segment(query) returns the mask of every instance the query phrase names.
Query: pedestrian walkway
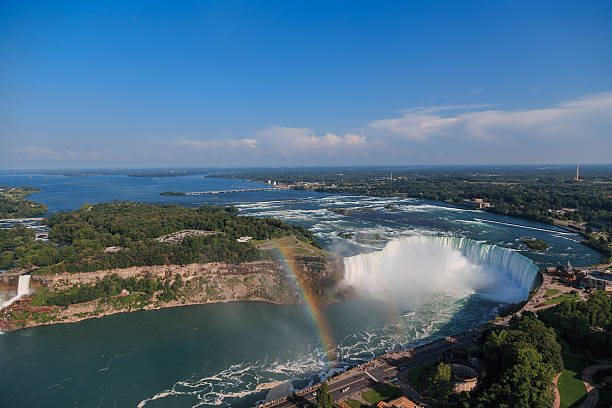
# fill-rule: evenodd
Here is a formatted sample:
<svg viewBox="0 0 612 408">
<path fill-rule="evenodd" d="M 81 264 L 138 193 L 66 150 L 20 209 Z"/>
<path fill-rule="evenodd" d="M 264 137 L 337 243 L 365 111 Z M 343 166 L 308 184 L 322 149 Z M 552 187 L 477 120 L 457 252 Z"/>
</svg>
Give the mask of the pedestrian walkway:
<svg viewBox="0 0 612 408">
<path fill-rule="evenodd" d="M 558 380 L 562 373 L 558 373 L 553 380 L 553 393 L 554 397 L 553 408 L 560 408 L 560 394 L 558 388 Z"/>
</svg>

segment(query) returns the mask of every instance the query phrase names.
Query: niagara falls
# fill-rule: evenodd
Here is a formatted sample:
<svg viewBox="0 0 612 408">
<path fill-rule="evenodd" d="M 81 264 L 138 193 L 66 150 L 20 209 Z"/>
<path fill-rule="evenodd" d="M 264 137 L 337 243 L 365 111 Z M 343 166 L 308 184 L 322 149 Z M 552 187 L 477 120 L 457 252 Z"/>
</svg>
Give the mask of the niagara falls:
<svg viewBox="0 0 612 408">
<path fill-rule="evenodd" d="M 345 271 L 344 284 L 357 288 L 361 292 L 375 297 L 381 300 L 392 301 L 407 307 L 414 307 L 421 301 L 440 292 L 462 294 L 478 293 L 503 303 L 512 303 L 525 299 L 536 277 L 537 268 L 531 260 L 511 250 L 465 238 L 432 236 L 411 236 L 392 240 L 381 250 L 348 257 L 344 259 Z"/>
<path fill-rule="evenodd" d="M 577 242 L 575 236 L 562 229 L 434 202 L 402 198 L 383 198 L 286 190 L 253 192 L 213 196 L 160 196 L 158 191 L 165 191 L 178 182 L 195 192 L 205 179 L 195 176 L 150 179 L 103 175 L 96 178 L 107 187 L 94 190 L 87 189 L 88 178 L 61 178 L 36 174 L 27 180 L 41 188 L 38 199 L 47 203 L 51 212 L 77 208 L 88 202 L 111 201 L 116 197 L 129 201 L 133 183 L 141 184 L 139 199 L 149 202 L 234 205 L 241 216 L 271 217 L 310 229 L 324 248 L 341 258 L 345 276 L 338 286 L 353 288 L 355 295 L 317 308 L 318 318 L 325 320 L 329 344 L 323 346 L 320 326 L 306 304 L 280 305 L 256 302 L 234 302 L 122 313 L 72 324 L 35 327 L 0 335 L 0 346 L 3 352 L 4 373 L 14 381 L 15 388 L 60 405 L 67 387 L 79 391 L 74 400 L 86 406 L 85 401 L 104 401 L 110 389 L 117 403 L 144 407 L 205 405 L 246 407 L 265 400 L 269 392 L 259 384 L 281 384 L 283 390 L 302 390 L 331 374 L 337 374 L 392 350 L 405 350 L 464 332 L 494 319 L 504 306 L 525 299 L 536 278 L 539 265 L 554 264 L 559 257 L 578 265 L 596 262 L 601 255 Z M 521 241 L 526 234 L 546 240 L 551 246 L 547 251 L 529 252 Z M 32 391 L 27 367 L 35 361 L 45 379 L 37 389 Z M 211 189 L 235 188 L 235 180 L 210 179 Z M 118 381 L 129 381 L 138 394 L 115 388 Z M 148 364 L 151 355 L 161 356 L 155 368 Z M 243 187 L 260 187 L 260 183 L 242 183 Z M 74 191 L 69 201 L 61 191 Z M 18 294 L 4 291 L 7 300 Z M 144 366 L 150 375 L 141 375 Z M 332 212 L 330 208 L 350 209 Z"/>
</svg>

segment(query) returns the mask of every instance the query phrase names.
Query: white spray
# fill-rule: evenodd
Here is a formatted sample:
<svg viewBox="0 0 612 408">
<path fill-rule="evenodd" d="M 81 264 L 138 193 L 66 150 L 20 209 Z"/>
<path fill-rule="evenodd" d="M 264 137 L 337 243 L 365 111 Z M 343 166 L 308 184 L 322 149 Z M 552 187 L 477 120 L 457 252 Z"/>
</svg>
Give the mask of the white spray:
<svg viewBox="0 0 612 408">
<path fill-rule="evenodd" d="M 446 292 L 464 295 L 477 292 L 494 300 L 506 303 L 515 302 L 525 298 L 533 284 L 538 268 L 528 259 L 514 251 L 464 238 L 452 237 L 438 237 L 412 236 L 395 239 L 389 242 L 383 250 L 345 258 L 345 276 L 344 283 L 354 287 L 366 294 L 407 307 L 413 307 L 437 292 Z"/>
<path fill-rule="evenodd" d="M 7 307 L 21 298 L 30 294 L 30 290 L 29 286 L 31 275 L 20 275 L 19 277 L 18 284 L 17 295 L 0 304 L 0 309 Z"/>
<path fill-rule="evenodd" d="M 29 290 L 29 286 L 31 275 L 21 275 L 20 274 L 18 283 L 17 296 L 20 297 L 24 296 L 29 294 L 30 288 Z"/>
</svg>

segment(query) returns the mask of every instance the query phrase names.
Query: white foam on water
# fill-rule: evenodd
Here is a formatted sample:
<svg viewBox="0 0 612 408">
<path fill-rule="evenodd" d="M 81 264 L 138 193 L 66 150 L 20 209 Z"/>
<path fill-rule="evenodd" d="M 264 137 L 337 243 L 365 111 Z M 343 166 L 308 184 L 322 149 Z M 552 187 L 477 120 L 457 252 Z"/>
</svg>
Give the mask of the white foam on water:
<svg viewBox="0 0 612 408">
<path fill-rule="evenodd" d="M 430 204 L 424 204 L 412 203 L 414 204 L 400 205 L 397 206 L 398 210 L 405 212 L 428 212 L 439 211 L 462 212 L 475 212 L 476 210 L 467 209 L 447 206 L 443 206 Z"/>
<path fill-rule="evenodd" d="M 148 402 L 166 398 L 192 396 L 194 401 L 193 407 L 212 405 L 229 405 L 232 401 L 262 392 L 256 385 L 278 381 L 282 382 L 300 380 L 314 382 L 319 378 L 311 378 L 316 371 L 322 376 L 329 371 L 329 367 L 325 360 L 325 353 L 321 350 L 314 347 L 294 359 L 286 361 L 275 360 L 271 361 L 266 360 L 240 363 L 232 365 L 214 374 L 199 378 L 192 378 L 175 383 L 171 389 L 164 390 L 150 397 L 139 402 L 137 406 L 141 408 L 146 406 Z"/>
<path fill-rule="evenodd" d="M 550 229 L 528 226 L 519 224 L 496 221 L 477 218 L 474 219 L 477 220 L 482 221 L 484 222 L 510 226 L 528 229 L 548 232 L 560 235 L 576 235 L 575 233 L 569 232 L 559 231 Z"/>
</svg>

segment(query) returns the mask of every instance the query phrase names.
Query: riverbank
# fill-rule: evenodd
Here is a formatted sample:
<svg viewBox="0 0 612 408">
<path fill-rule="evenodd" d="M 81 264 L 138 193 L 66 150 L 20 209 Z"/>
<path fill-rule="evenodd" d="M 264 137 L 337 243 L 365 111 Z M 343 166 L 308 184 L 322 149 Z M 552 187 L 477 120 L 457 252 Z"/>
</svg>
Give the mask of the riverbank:
<svg viewBox="0 0 612 408">
<path fill-rule="evenodd" d="M 310 269 L 310 264 L 293 260 L 292 275 L 282 263 L 271 261 L 259 261 L 234 264 L 217 262 L 200 264 L 136 267 L 88 272 L 33 276 L 32 280 L 39 288 L 31 297 L 23 299 L 0 312 L 0 329 L 7 331 L 50 324 L 69 323 L 116 314 L 140 310 L 153 310 L 172 307 L 203 304 L 254 301 L 276 304 L 297 304 L 304 301 L 295 279 L 300 281 L 302 291 L 306 287 L 316 287 L 316 279 L 327 280 L 336 275 L 337 259 L 328 257 L 323 264 Z M 87 300 L 88 294 L 105 290 L 107 295 Z M 335 300 L 328 289 L 324 300 L 328 302 Z M 346 293 L 337 292 L 338 297 Z"/>
<path fill-rule="evenodd" d="M 118 309 L 114 308 L 106 309 L 101 308 L 104 304 L 98 300 L 87 302 L 62 309 L 61 307 L 45 307 L 39 308 L 30 306 L 28 303 L 17 303 L 15 307 L 19 309 L 32 309 L 32 313 L 51 312 L 56 311 L 55 319 L 48 321 L 44 320 L 29 322 L 22 326 L 11 325 L 7 327 L 2 327 L 5 323 L 0 316 L 0 329 L 4 332 L 49 325 L 76 323 L 86 320 L 92 319 L 96 319 L 117 314 L 144 311 L 158 310 L 177 307 L 236 302 L 260 302 L 277 305 L 289 305 L 295 303 L 287 303 L 257 297 L 237 300 L 183 301 L 176 301 L 166 302 L 159 305 L 152 305 L 150 304 L 140 308 L 126 308 Z M 7 323 L 21 323 L 20 321 L 14 322 Z"/>
</svg>

